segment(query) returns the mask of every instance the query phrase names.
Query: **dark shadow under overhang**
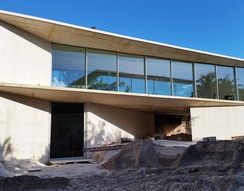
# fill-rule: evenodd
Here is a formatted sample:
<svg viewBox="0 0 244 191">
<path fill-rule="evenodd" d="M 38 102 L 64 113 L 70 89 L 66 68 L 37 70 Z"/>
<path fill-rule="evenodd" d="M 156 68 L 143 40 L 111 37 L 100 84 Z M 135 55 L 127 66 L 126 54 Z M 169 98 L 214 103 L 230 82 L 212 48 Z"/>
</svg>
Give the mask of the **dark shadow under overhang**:
<svg viewBox="0 0 244 191">
<path fill-rule="evenodd" d="M 122 108 L 154 113 L 163 114 L 177 115 L 183 114 L 185 115 L 190 114 L 190 108 L 199 107 L 211 107 L 240 106 L 244 106 L 244 102 L 223 100 L 204 99 L 196 98 L 190 98 L 169 96 L 165 96 L 142 94 L 115 92 L 94 90 L 66 88 L 43 86 L 39 86 L 20 84 L 0 83 L 0 92 L 4 92 L 14 94 L 45 100 L 59 102 L 73 102 L 92 103 L 105 105 Z"/>
</svg>

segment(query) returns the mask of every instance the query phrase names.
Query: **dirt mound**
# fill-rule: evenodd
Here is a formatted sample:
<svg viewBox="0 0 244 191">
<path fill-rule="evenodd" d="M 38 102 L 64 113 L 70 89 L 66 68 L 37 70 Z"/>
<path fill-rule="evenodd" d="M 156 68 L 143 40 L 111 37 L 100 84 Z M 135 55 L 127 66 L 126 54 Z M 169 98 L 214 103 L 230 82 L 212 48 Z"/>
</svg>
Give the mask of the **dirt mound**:
<svg viewBox="0 0 244 191">
<path fill-rule="evenodd" d="M 150 140 L 138 140 L 129 144 L 118 153 L 102 165 L 102 167 L 111 170 L 120 170 L 128 168 L 147 167 L 163 167 L 176 168 L 184 166 L 209 166 L 232 165 L 236 165 L 244 161 L 244 141 L 224 141 L 202 142 L 198 142 L 197 144 L 189 146 L 182 154 L 172 155 L 168 154 L 166 150 L 164 154 L 157 152 L 160 149 L 169 149 L 169 152 L 177 148 L 173 147 L 168 148 L 156 145 Z"/>
<path fill-rule="evenodd" d="M 178 158 L 174 163 L 173 166 L 177 167 L 184 166 L 213 166 L 218 165 L 216 166 L 225 165 L 236 165 L 244 160 L 244 145 L 242 141 L 216 141 L 211 142 L 199 142 L 195 145 L 192 145 L 185 150 L 182 155 L 181 154 Z"/>
<path fill-rule="evenodd" d="M 105 163 L 101 167 L 104 168 L 111 170 L 119 170 L 127 168 L 146 167 L 159 167 L 161 166 L 158 160 L 160 158 L 160 154 L 156 153 L 155 148 L 155 146 L 151 140 L 144 140 L 146 141 L 141 140 L 137 140 L 131 143 L 130 143 L 125 147 L 117 154 L 110 159 Z"/>
</svg>

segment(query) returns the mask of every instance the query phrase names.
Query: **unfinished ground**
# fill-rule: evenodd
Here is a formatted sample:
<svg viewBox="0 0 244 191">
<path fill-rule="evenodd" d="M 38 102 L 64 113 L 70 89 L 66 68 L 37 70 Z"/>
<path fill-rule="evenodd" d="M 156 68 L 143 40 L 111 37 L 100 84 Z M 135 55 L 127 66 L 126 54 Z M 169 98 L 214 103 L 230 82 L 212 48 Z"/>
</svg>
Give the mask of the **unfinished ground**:
<svg viewBox="0 0 244 191">
<path fill-rule="evenodd" d="M 98 164 L 74 164 L 46 166 L 38 164 L 33 161 L 4 161 L 0 167 L 1 176 L 0 181 L 0 190 L 98 190 L 175 190 L 244 190 L 244 143 L 242 140 L 234 141 L 198 142 L 199 143 L 187 142 L 138 140 L 129 144 L 111 158 L 105 161 L 103 158 L 108 158 L 112 154 L 102 152 L 94 154 L 94 159 L 98 160 Z M 39 167 L 42 171 L 30 172 L 27 171 L 27 166 L 34 170 Z M 9 177 L 18 174 L 22 176 Z"/>
</svg>

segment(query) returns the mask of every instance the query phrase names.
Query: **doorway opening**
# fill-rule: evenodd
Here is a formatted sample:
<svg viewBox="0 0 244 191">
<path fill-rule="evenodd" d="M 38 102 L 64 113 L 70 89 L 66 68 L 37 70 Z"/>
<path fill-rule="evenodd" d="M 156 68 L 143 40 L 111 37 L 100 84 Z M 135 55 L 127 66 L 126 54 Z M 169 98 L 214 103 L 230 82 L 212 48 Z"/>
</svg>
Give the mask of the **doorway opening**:
<svg viewBox="0 0 244 191">
<path fill-rule="evenodd" d="M 84 143 L 84 103 L 69 103 L 53 102 L 51 106 L 52 111 L 51 124 L 51 139 L 50 154 L 50 158 L 63 158 L 80 157 L 84 157 L 84 151 L 83 153 Z"/>
<path fill-rule="evenodd" d="M 192 141 L 191 123 L 189 115 L 160 115 L 156 114 L 154 117 L 155 127 L 155 133 L 161 135 L 163 135 L 164 139 L 168 140 L 185 141 Z"/>
</svg>

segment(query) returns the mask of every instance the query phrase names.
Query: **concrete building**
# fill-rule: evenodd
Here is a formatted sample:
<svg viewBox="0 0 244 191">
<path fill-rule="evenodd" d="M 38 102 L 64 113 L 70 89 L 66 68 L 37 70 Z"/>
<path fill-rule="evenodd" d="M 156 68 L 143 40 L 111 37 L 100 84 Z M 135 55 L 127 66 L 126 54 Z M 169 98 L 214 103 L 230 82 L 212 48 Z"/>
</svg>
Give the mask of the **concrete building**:
<svg viewBox="0 0 244 191">
<path fill-rule="evenodd" d="M 191 115 L 192 140 L 200 140 L 204 137 L 214 136 L 218 139 L 232 139 L 232 137 L 244 135 L 244 60 L 236 58 L 188 49 L 109 33 L 97 30 L 4 11 L 0 11 L 0 69 L 0 150 L 2 159 L 12 157 L 20 159 L 31 158 L 44 162 L 57 158 L 90 157 L 81 150 L 86 147 L 96 147 L 102 144 L 120 141 L 123 137 L 132 138 L 145 138 L 149 132 L 152 136 L 155 132 L 154 115 Z"/>
</svg>

